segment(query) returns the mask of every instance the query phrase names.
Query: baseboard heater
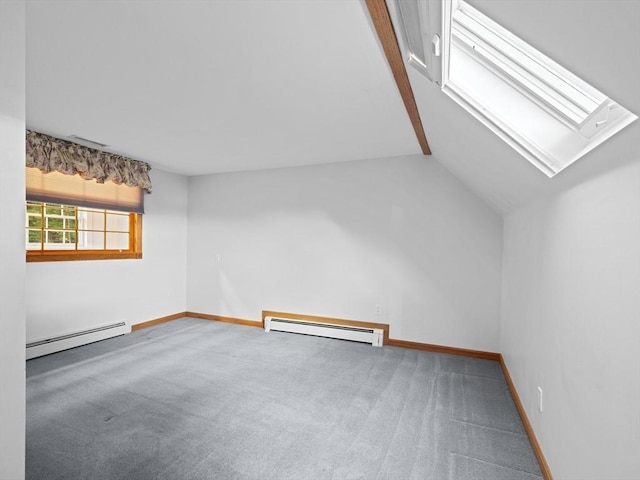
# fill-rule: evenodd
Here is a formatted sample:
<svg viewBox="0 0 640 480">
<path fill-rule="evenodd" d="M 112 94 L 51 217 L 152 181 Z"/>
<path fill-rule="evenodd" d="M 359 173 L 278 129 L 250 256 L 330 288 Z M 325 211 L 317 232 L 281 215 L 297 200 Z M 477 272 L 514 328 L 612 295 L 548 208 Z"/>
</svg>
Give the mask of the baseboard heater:
<svg viewBox="0 0 640 480">
<path fill-rule="evenodd" d="M 365 328 L 304 320 L 300 319 L 282 318 L 267 316 L 264 321 L 264 326 L 266 333 L 271 330 L 340 339 L 372 344 L 374 346 L 383 346 L 383 330 L 375 328 Z"/>
<path fill-rule="evenodd" d="M 33 342 L 27 343 L 26 348 L 26 358 L 29 359 L 91 343 L 127 333 L 131 331 L 130 327 L 124 322 L 120 322 L 112 324 L 105 325 L 81 331 L 70 333 Z"/>
</svg>

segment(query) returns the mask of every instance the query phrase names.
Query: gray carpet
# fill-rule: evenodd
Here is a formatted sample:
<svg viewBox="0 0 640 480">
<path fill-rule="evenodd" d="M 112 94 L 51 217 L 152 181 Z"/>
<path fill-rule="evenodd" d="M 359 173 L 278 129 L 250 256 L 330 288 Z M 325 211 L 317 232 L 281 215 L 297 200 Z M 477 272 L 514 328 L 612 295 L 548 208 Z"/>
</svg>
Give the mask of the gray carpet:
<svg viewBox="0 0 640 480">
<path fill-rule="evenodd" d="M 261 479 L 341 479 L 531 480 L 542 476 L 497 362 L 390 347 L 379 348 L 350 342 L 262 330 L 255 328 L 187 318 L 27 362 L 27 480 Z"/>
</svg>

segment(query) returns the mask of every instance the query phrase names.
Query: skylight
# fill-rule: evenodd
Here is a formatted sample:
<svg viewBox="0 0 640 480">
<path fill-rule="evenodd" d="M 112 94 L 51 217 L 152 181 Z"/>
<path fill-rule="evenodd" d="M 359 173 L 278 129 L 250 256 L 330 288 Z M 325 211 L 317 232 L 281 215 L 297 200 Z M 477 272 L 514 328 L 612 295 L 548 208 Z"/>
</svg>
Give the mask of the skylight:
<svg viewBox="0 0 640 480">
<path fill-rule="evenodd" d="M 564 69 L 494 22 L 467 4 L 463 2 L 453 16 L 452 35 L 453 43 L 489 68 L 526 94 L 578 128 L 607 101 L 607 97 Z"/>
<path fill-rule="evenodd" d="M 441 87 L 444 92 L 547 175 L 553 176 L 635 120 L 636 116 L 462 0 L 396 0 L 401 33 L 399 37 L 408 62 Z M 417 38 L 422 40 L 421 48 L 417 48 Z"/>
</svg>

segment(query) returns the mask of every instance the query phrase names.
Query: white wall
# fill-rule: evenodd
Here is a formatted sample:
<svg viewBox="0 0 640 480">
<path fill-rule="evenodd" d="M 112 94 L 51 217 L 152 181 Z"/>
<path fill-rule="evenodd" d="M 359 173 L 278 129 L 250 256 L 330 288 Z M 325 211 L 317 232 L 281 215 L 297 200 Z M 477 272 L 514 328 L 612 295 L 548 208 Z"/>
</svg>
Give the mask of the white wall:
<svg viewBox="0 0 640 480">
<path fill-rule="evenodd" d="M 23 235 L 24 221 L 24 184 L 25 78 L 25 6 L 23 1 L 4 1 L 0 1 L 0 218 L 2 222 L 0 231 L 0 479 L 18 480 L 24 478 L 25 452 L 25 272 Z"/>
<path fill-rule="evenodd" d="M 27 264 L 27 341 L 32 342 L 52 336 L 79 331 L 96 326 L 122 321 L 133 324 L 184 311 L 186 302 L 187 178 L 153 169 L 151 173 L 153 193 L 145 196 L 145 214 L 143 218 L 143 260 L 76 261 L 68 262 L 37 262 Z"/>
<path fill-rule="evenodd" d="M 262 309 L 389 323 L 392 338 L 493 351 L 498 349 L 501 282 L 502 220 L 441 166 L 426 156 L 411 157 L 362 161 L 317 166 L 193 177 L 189 179 L 188 287 L 187 305 L 190 311 L 259 320 Z M 382 304 L 382 315 L 374 315 L 374 304 Z"/>
<path fill-rule="evenodd" d="M 503 308 L 501 350 L 556 480 L 569 479 L 639 479 L 640 473 L 640 160 L 616 166 L 610 171 L 532 204 L 505 217 L 504 244 Z M 544 390 L 544 412 L 537 412 L 536 388 L 539 384 Z"/>
</svg>

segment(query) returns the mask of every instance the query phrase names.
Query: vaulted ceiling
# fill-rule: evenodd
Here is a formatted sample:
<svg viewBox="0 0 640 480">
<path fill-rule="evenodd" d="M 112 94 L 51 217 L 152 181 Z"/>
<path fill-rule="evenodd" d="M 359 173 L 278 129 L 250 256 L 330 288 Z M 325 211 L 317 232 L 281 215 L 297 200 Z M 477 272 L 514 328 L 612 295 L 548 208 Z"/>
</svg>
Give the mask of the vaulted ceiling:
<svg viewBox="0 0 640 480">
<path fill-rule="evenodd" d="M 109 145 L 106 149 L 143 160 L 160 169 L 190 175 L 423 154 L 363 0 L 179 0 L 150 2 L 139 0 L 27 0 L 27 127 L 62 138 L 76 135 Z M 638 115 L 640 111 L 640 2 L 633 0 L 470 0 L 472 4 Z M 432 154 L 424 160 L 441 162 L 498 211 L 507 212 L 533 198 L 563 188 L 617 165 L 640 158 L 640 129 L 637 122 L 554 178 L 550 180 L 413 70 L 407 69 Z"/>
</svg>

